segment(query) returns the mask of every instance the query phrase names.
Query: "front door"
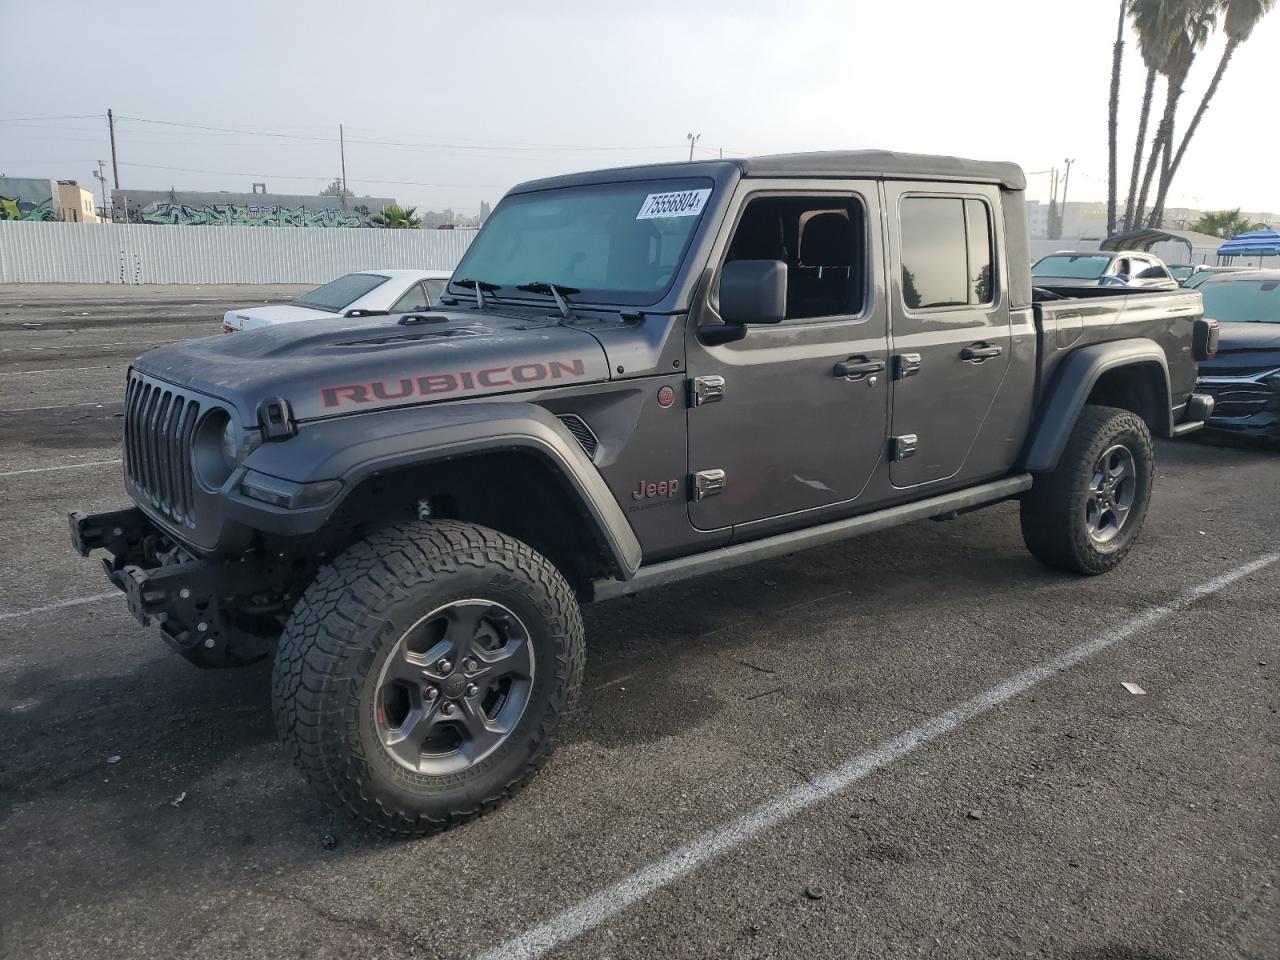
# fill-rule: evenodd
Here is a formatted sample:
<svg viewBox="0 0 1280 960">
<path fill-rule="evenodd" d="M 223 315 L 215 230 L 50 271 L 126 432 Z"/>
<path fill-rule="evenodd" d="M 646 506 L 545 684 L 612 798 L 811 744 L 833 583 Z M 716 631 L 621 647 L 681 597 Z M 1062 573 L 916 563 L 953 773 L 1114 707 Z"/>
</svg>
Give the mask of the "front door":
<svg viewBox="0 0 1280 960">
<path fill-rule="evenodd" d="M 705 303 L 689 322 L 688 372 L 697 402 L 688 409 L 689 462 L 692 473 L 723 471 L 723 484 L 689 503 L 690 520 L 697 529 L 715 529 L 815 510 L 857 498 L 883 455 L 888 423 L 887 316 L 883 287 L 871 265 L 882 262 L 878 195 L 874 182 L 848 184 L 843 191 L 832 191 L 829 184 L 751 182 L 742 186 L 726 231 L 711 258 L 716 268 Z M 788 270 L 787 318 L 777 325 L 750 325 L 743 339 L 718 345 L 705 344 L 696 331 L 700 323 L 717 320 L 718 267 L 734 259 L 783 260 Z"/>
<path fill-rule="evenodd" d="M 1010 361 L 1010 318 L 1007 295 L 1001 286 L 1003 256 L 995 243 L 995 211 L 1000 210 L 997 188 L 886 182 L 885 193 L 889 224 L 893 351 L 891 482 L 898 488 L 965 476 L 965 463 L 1003 383 Z"/>
</svg>

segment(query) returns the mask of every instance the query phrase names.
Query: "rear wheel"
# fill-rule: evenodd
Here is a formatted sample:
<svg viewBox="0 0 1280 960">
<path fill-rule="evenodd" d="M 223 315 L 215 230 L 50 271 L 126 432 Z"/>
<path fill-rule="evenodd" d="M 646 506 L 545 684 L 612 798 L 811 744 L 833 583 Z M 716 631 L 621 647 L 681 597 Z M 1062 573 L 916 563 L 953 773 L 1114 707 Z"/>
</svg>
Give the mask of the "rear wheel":
<svg viewBox="0 0 1280 960">
<path fill-rule="evenodd" d="M 413 523 L 385 529 L 352 546 L 320 574 L 301 600 L 279 645 L 273 678 L 273 700 L 280 734 L 308 780 L 330 801 L 383 833 L 400 837 L 430 833 L 472 818 L 504 800 L 530 777 L 550 753 L 555 734 L 574 705 L 580 687 L 583 661 L 583 629 L 578 605 L 567 582 L 549 561 L 518 540 L 476 525 L 446 521 Z"/>
<path fill-rule="evenodd" d="M 1106 572 L 1120 563 L 1131 548 L 1143 524 L 1149 502 L 1154 468 L 1151 434 L 1140 417 L 1125 409 L 1090 405 L 1084 409 L 1054 471 L 1037 476 L 1033 488 L 1022 498 L 1021 523 L 1025 544 L 1038 559 L 1055 568 L 1091 575 Z"/>
</svg>

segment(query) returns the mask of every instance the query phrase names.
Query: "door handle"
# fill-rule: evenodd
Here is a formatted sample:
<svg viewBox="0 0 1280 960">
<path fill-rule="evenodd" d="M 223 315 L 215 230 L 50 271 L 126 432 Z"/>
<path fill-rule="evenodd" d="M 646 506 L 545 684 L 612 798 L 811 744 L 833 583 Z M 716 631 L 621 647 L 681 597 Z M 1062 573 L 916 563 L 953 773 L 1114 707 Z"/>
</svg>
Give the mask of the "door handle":
<svg viewBox="0 0 1280 960">
<path fill-rule="evenodd" d="M 879 373 L 885 369 L 885 362 L 878 360 L 869 360 L 864 357 L 853 357 L 834 365 L 834 376 L 854 380 L 859 380 L 871 374 Z"/>
<path fill-rule="evenodd" d="M 960 353 L 960 358 L 965 361 L 979 363 L 1002 354 L 1002 347 L 979 343 L 964 347 Z"/>
</svg>

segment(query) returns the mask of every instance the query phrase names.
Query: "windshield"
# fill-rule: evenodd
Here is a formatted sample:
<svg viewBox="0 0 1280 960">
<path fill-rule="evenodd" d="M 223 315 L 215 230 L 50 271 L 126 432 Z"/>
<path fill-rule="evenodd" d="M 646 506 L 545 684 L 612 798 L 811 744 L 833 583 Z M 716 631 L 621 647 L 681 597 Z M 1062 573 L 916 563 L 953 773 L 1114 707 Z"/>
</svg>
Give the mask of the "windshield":
<svg viewBox="0 0 1280 960">
<path fill-rule="evenodd" d="M 670 286 L 710 195 L 713 181 L 700 178 L 591 185 L 510 196 L 500 203 L 464 255 L 453 276 L 492 285 L 499 298 L 527 296 L 515 288 L 533 283 L 550 284 L 572 292 L 573 301 L 647 306 L 658 301 Z M 472 287 L 454 283 L 455 292 L 472 293 Z"/>
<path fill-rule="evenodd" d="M 1101 277 L 1110 262 L 1110 257 L 1085 255 L 1078 256 L 1064 255 L 1052 255 L 1043 258 L 1034 265 L 1031 272 L 1033 277 L 1048 277 L 1092 279 Z"/>
<path fill-rule="evenodd" d="M 1173 278 L 1180 281 L 1188 279 L 1194 271 L 1194 267 L 1187 265 L 1171 265 L 1168 269 Z"/>
<path fill-rule="evenodd" d="M 1222 279 L 1202 284 L 1200 290 L 1204 303 L 1204 316 L 1222 322 L 1263 322 L 1280 324 L 1280 278 L 1263 280 L 1240 280 Z"/>
<path fill-rule="evenodd" d="M 313 290 L 294 300 L 293 304 L 334 312 L 339 312 L 361 297 L 385 282 L 388 278 L 383 276 L 370 274 L 350 274 L 337 279 Z"/>
</svg>

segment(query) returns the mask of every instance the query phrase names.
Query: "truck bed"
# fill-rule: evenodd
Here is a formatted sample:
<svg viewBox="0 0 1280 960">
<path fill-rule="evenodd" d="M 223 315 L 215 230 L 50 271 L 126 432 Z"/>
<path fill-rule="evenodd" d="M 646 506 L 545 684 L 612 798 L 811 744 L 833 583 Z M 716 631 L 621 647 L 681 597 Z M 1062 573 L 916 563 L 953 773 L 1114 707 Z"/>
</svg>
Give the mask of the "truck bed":
<svg viewBox="0 0 1280 960">
<path fill-rule="evenodd" d="M 1133 339 L 1147 339 L 1159 345 L 1168 359 L 1172 407 L 1179 408 L 1195 388 L 1196 366 L 1191 354 L 1194 322 L 1203 316 L 1203 302 L 1198 290 L 1140 290 L 1118 287 L 1068 287 L 1036 286 L 1032 300 L 1037 329 L 1039 366 L 1037 396 L 1051 383 L 1059 363 L 1072 351 L 1091 344 Z"/>
</svg>

